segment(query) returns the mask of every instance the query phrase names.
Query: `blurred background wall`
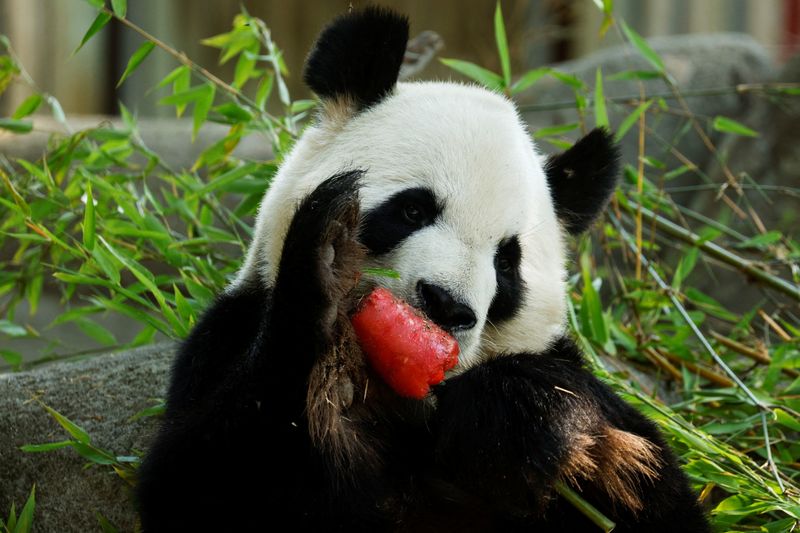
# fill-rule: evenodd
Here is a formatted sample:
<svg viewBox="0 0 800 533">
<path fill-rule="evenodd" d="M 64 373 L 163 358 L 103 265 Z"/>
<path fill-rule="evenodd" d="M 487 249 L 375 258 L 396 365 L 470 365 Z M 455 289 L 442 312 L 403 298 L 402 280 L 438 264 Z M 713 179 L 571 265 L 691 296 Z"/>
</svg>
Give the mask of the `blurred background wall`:
<svg viewBox="0 0 800 533">
<path fill-rule="evenodd" d="M 143 41 L 131 31 L 113 21 L 76 56 L 70 57 L 96 13 L 84 0 L 0 0 L 0 33 L 8 36 L 31 76 L 42 89 L 56 96 L 68 114 L 83 113 L 116 114 L 118 98 L 142 116 L 167 115 L 173 112 L 156 104 L 158 98 L 148 92 L 177 64 L 163 53 L 151 53 L 145 68 L 141 68 L 117 92 L 114 87 L 130 56 Z M 357 7 L 367 2 L 356 0 L 129 0 L 128 19 L 228 80 L 233 65 L 217 66 L 218 52 L 199 43 L 201 39 L 226 31 L 241 6 L 268 23 L 279 46 L 283 49 L 290 72 L 289 85 L 294 99 L 307 95 L 299 77 L 303 59 L 315 35 L 326 22 L 352 4 Z M 750 34 L 771 53 L 778 64 L 797 50 L 800 34 L 800 0 L 615 0 L 615 12 L 644 36 L 730 31 Z M 601 42 L 597 32 L 602 16 L 592 0 L 502 0 L 515 71 L 582 56 L 620 41 L 612 30 Z M 385 0 L 378 3 L 396 8 L 410 15 L 413 35 L 425 30 L 436 30 L 443 38 L 446 46 L 439 56 L 469 60 L 499 71 L 494 44 L 492 20 L 495 0 Z M 26 96 L 24 87 L 14 86 L 0 100 L 0 115 L 7 115 Z M 426 78 L 453 77 L 451 72 L 437 62 L 423 73 Z"/>
</svg>

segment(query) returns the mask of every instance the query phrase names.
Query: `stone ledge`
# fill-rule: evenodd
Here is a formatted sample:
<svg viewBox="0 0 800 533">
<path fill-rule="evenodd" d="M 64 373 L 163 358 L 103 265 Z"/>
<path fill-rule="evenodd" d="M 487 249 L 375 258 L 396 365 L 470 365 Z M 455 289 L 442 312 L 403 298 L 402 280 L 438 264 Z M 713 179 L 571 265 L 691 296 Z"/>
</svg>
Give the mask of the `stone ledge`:
<svg viewBox="0 0 800 533">
<path fill-rule="evenodd" d="M 96 466 L 84 469 L 86 461 L 70 448 L 40 453 L 27 453 L 20 450 L 21 445 L 65 440 L 70 437 L 34 398 L 57 410 L 87 431 L 96 445 L 119 455 L 131 455 L 133 451 L 145 449 L 157 425 L 157 419 L 149 418 L 130 421 L 131 416 L 152 404 L 151 399 L 164 397 L 170 365 L 175 352 L 175 344 L 164 343 L 124 352 L 97 356 L 75 362 L 60 362 L 25 372 L 0 375 L 0 508 L 0 516 L 6 517 L 13 501 L 19 511 L 36 483 L 36 503 L 33 532 L 69 531 L 98 531 L 99 526 L 95 513 L 99 512 L 122 531 L 133 531 L 135 515 L 126 483 L 107 468 Z"/>
</svg>

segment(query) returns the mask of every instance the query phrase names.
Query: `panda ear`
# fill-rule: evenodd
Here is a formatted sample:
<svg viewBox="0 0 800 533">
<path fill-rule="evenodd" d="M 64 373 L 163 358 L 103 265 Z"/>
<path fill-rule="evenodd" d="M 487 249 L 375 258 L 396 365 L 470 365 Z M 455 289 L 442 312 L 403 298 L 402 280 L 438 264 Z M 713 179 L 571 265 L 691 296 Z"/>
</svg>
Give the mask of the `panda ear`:
<svg viewBox="0 0 800 533">
<path fill-rule="evenodd" d="M 344 100 L 355 104 L 359 110 L 372 106 L 386 96 L 395 86 L 408 42 L 409 26 L 407 18 L 385 8 L 371 6 L 362 10 L 352 11 L 337 18 L 322 31 L 306 61 L 303 80 L 324 101 Z"/>
<path fill-rule="evenodd" d="M 558 217 L 570 234 L 577 235 L 586 230 L 605 207 L 616 186 L 619 163 L 619 149 L 608 130 L 599 128 L 594 130 L 576 142 L 571 148 L 560 154 L 549 156 L 545 166 L 545 172 Z"/>
</svg>

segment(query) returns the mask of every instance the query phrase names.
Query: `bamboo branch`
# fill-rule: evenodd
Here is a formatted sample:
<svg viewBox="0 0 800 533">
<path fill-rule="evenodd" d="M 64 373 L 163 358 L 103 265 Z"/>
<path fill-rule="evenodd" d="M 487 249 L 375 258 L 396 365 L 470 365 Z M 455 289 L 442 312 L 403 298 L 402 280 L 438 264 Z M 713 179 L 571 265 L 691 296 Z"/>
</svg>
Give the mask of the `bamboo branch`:
<svg viewBox="0 0 800 533">
<path fill-rule="evenodd" d="M 800 83 L 782 83 L 777 83 L 741 84 L 733 86 L 685 91 L 680 92 L 685 97 L 721 96 L 731 94 L 745 94 L 755 92 L 770 93 L 768 92 L 800 88 Z M 541 112 L 575 108 L 575 100 L 568 101 L 544 104 L 534 104 L 518 106 L 521 112 Z M 639 105 L 639 95 L 625 95 L 614 97 L 607 97 L 606 100 L 613 103 Z M 649 94 L 647 98 L 662 98 L 666 100 L 674 100 L 678 98 L 671 92 L 653 93 Z"/>
<path fill-rule="evenodd" d="M 670 361 L 681 365 L 688 369 L 689 371 L 698 375 L 717 385 L 727 388 L 734 386 L 734 383 L 728 378 L 717 373 L 710 369 L 685 360 L 674 354 L 663 351 L 657 352 Z"/>
<path fill-rule="evenodd" d="M 770 365 L 772 360 L 766 351 L 756 350 L 749 347 L 743 344 L 733 340 L 715 331 L 709 332 L 713 338 L 721 344 L 731 350 L 739 354 L 749 358 L 757 363 L 765 365 Z M 781 368 L 781 371 L 790 376 L 795 377 L 800 377 L 800 371 L 793 368 Z"/>
<path fill-rule="evenodd" d="M 632 201 L 628 201 L 626 205 L 622 205 L 635 216 L 639 212 L 640 206 L 642 216 L 649 221 L 654 223 L 658 229 L 671 236 L 698 248 L 705 253 L 747 274 L 762 283 L 800 302 L 800 287 L 765 271 L 757 266 L 754 262 L 737 255 L 714 243 L 702 240 L 698 235 L 643 207 Z"/>
<path fill-rule="evenodd" d="M 706 351 L 711 357 L 760 412 L 768 463 L 774 477 L 782 493 L 785 493 L 786 489 L 772 457 L 771 447 L 767 424 L 766 413 L 772 414 L 772 408 L 757 398 L 750 389 L 722 359 L 716 352 L 671 289 L 664 281 L 650 262 L 640 250 L 636 249 L 633 240 L 622 225 L 621 220 L 612 217 L 612 222 L 622 238 L 633 253 L 639 255 L 642 262 L 649 274 L 660 288 L 665 292 L 675 308 Z"/>
</svg>

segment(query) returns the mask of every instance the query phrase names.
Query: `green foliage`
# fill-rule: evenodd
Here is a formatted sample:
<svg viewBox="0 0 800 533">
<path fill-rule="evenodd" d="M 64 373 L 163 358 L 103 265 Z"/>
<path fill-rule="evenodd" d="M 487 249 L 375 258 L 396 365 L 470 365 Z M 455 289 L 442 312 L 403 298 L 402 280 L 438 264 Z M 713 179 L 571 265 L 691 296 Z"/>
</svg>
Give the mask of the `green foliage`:
<svg viewBox="0 0 800 533">
<path fill-rule="evenodd" d="M 15 505 L 13 503 L 9 512 L 8 518 L 4 520 L 0 517 L 0 533 L 30 533 L 33 522 L 33 517 L 35 505 L 35 484 L 31 490 L 30 494 L 19 515 L 17 517 Z"/>
<path fill-rule="evenodd" d="M 800 452 L 800 327 L 797 316 L 800 244 L 788 234 L 737 221 L 753 211 L 748 198 L 728 181 L 715 183 L 685 157 L 677 164 L 660 160 L 653 147 L 671 150 L 690 130 L 748 137 L 758 133 L 726 117 L 699 118 L 660 94 L 618 100 L 606 96 L 615 80 L 661 80 L 677 91 L 661 59 L 636 31 L 614 18 L 612 0 L 594 0 L 603 15 L 601 35 L 614 28 L 654 70 L 622 72 L 609 77 L 597 69 L 592 86 L 573 75 L 544 66 L 514 77 L 500 4 L 493 17 L 500 73 L 454 58 L 441 62 L 484 86 L 513 98 L 547 76 L 563 86 L 575 118 L 534 132 L 534 138 L 564 150 L 580 132 L 602 125 L 616 130 L 616 139 L 628 139 L 668 113 L 687 117 L 675 137 L 663 140 L 646 129 L 638 160 L 626 162 L 622 189 L 615 199 L 601 231 L 579 242 L 579 273 L 570 281 L 569 322 L 602 377 L 659 425 L 687 464 L 687 470 L 720 531 L 791 531 L 800 519 L 798 480 Z M 16 308 L 24 301 L 35 315 L 45 282 L 56 285 L 65 309 L 50 325 L 73 324 L 100 348 L 135 346 L 151 342 L 157 334 L 178 339 L 188 334 L 198 316 L 236 272 L 251 235 L 251 225 L 258 203 L 316 103 L 291 99 L 284 79 L 288 71 L 265 23 L 244 12 L 237 16 L 230 31 L 202 41 L 220 51 L 220 64 L 236 60 L 233 78 L 228 84 L 141 30 L 145 43 L 131 56 L 120 83 L 142 67 L 150 53 L 168 53 L 177 65 L 156 87 L 160 104 L 173 108 L 179 117 L 191 111 L 193 140 L 208 121 L 226 125 L 227 135 L 204 149 L 190 168 L 171 168 L 156 148 L 145 145 L 138 133 L 136 117 L 120 105 L 121 123 L 52 136 L 47 152 L 39 160 L 0 160 L 0 248 L 8 252 L 0 262 L 0 340 L 50 341 L 41 356 L 64 353 L 56 340 L 30 326 Z M 134 483 L 138 454 L 119 455 L 96 446 L 84 429 L 48 406 L 43 406 L 63 429 L 67 439 L 22 446 L 30 454 L 70 447 L 91 464 L 110 469 L 128 483 Z M 35 92 L 8 117 L 0 117 L 0 129 L 23 135 L 33 130 L 30 115 L 45 104 L 61 124 L 64 115 L 54 97 L 36 91 L 3 37 L 0 58 L 0 93 L 14 80 L 30 83 Z M 746 312 L 736 311 L 696 282 L 722 265 L 764 288 L 765 299 Z M 704 181 L 704 187 L 729 200 L 717 220 L 679 204 L 671 194 L 671 181 L 690 173 Z M 90 40 L 114 18 L 125 18 L 126 1 L 88 0 L 99 12 L 77 48 Z M 234 156 L 234 149 L 249 134 L 269 139 L 275 157 L 269 161 L 247 161 Z M 119 339 L 100 323 L 104 313 L 127 317 L 137 328 L 131 339 Z M 18 531 L 34 510 L 33 491 L 19 518 L 13 509 L 0 531 Z M 22 368 L 21 355 L 3 347 L 0 357 L 14 369 Z M 163 413 L 163 401 L 156 400 L 130 420 Z M 796 87 L 781 87 L 768 93 L 774 98 L 797 97 Z M 749 186 L 766 197 L 767 189 L 741 180 L 737 187 Z M 104 532 L 116 529 L 99 514 L 97 520 Z M 395 272 L 376 269 L 366 275 L 395 277 Z M 727 171 L 724 154 L 715 159 Z"/>
<path fill-rule="evenodd" d="M 82 457 L 88 461 L 87 466 L 97 465 L 110 468 L 123 480 L 130 485 L 134 485 L 136 478 L 136 469 L 140 461 L 139 457 L 134 455 L 128 456 L 116 455 L 112 452 L 101 448 L 93 444 L 89 435 L 84 429 L 74 422 L 54 409 L 42 403 L 41 405 L 72 438 L 60 441 L 38 444 L 27 444 L 20 447 L 22 451 L 30 453 L 40 453 L 68 447 L 73 449 Z"/>
<path fill-rule="evenodd" d="M 249 222 L 286 149 L 290 148 L 300 123 L 315 106 L 310 100 L 291 101 L 284 82 L 285 65 L 263 22 L 243 14 L 236 18 L 232 31 L 205 41 L 223 50 L 222 61 L 239 58 L 235 87 L 222 85 L 188 60 L 172 71 L 158 86 L 171 91 L 160 99 L 160 104 L 174 107 L 178 117 L 188 108 L 192 109 L 193 139 L 207 120 L 227 125 L 229 134 L 203 151 L 191 169 L 173 169 L 139 138 L 135 116 L 121 105 L 122 123 L 53 137 L 48 153 L 38 161 L 0 161 L 0 246 L 11 251 L 11 258 L 0 262 L 0 297 L 5 297 L 0 335 L 40 340 L 42 333 L 26 327 L 14 309 L 24 300 L 35 314 L 45 279 L 57 281 L 66 310 L 50 326 L 72 323 L 101 346 L 120 347 L 119 340 L 95 319 L 103 313 L 118 313 L 140 324 L 138 333 L 124 345 L 133 346 L 149 342 L 156 333 L 177 339 L 186 335 L 201 310 L 206 307 L 236 271 L 252 231 Z M 231 155 L 243 136 L 257 133 L 271 139 L 276 160 L 258 163 L 241 160 Z M 0 128 L 23 134 L 32 130 L 33 122 L 24 119 L 45 101 L 60 111 L 51 96 L 38 93 L 23 102 L 12 118 L 0 118 Z M 80 44 L 85 44 L 124 9 L 124 2 L 115 2 L 113 11 L 101 10 Z M 148 40 L 132 56 L 119 82 L 123 83 L 157 46 Z M 279 86 L 278 98 L 285 113 L 274 118 L 265 109 L 273 86 Z M 11 78 L 20 73 L 11 53 L 0 56 L 0 63 Z M 0 349 L 0 356 L 16 368 L 22 361 L 18 353 Z M 47 348 L 58 351 L 57 338 Z M 225 101 L 219 102 L 219 91 L 225 92 Z M 252 89 L 252 98 L 242 91 Z"/>
<path fill-rule="evenodd" d="M 745 314 L 734 312 L 692 283 L 698 270 L 713 271 L 713 263 L 722 263 L 746 276 L 753 276 L 768 289 L 789 297 L 787 309 L 796 308 L 800 293 L 772 270 L 762 268 L 753 260 L 778 266 L 784 274 L 797 272 L 798 243 L 778 230 L 767 231 L 753 223 L 756 233 L 750 237 L 674 202 L 663 184 L 690 171 L 701 175 L 697 166 L 684 158 L 683 165 L 672 167 L 641 150 L 642 173 L 629 164 L 624 172 L 630 183 L 608 214 L 600 254 L 592 254 L 588 239 L 583 239 L 580 254 L 580 275 L 576 279 L 570 310 L 570 323 L 602 375 L 631 402 L 655 420 L 670 438 L 671 443 L 687 463 L 687 471 L 702 492 L 702 499 L 711 506 L 716 529 L 734 531 L 790 531 L 800 523 L 800 492 L 797 488 L 800 426 L 800 338 L 796 314 L 782 313 L 780 304 L 766 313 L 762 301 Z M 514 82 L 506 70 L 507 45 L 498 7 L 495 18 L 495 30 L 503 75 L 463 61 L 441 60 L 445 64 L 490 89 L 514 96 L 549 75 L 573 91 L 577 122 L 539 128 L 532 135 L 561 149 L 572 146 L 566 135 L 595 126 L 615 127 L 617 140 L 671 109 L 664 98 L 643 96 L 639 101 L 610 101 L 603 92 L 608 81 L 661 79 L 677 92 L 661 58 L 634 29 L 620 21 L 620 35 L 653 67 L 652 71 L 625 71 L 606 78 L 598 68 L 592 89 L 574 76 L 546 67 L 525 72 Z M 678 110 L 688 116 L 684 130 L 706 128 L 730 135 L 755 136 L 759 133 L 729 118 L 717 116 L 698 126 L 701 120 L 684 107 Z M 609 357 L 623 358 L 640 371 L 655 373 L 656 383 L 627 372 L 607 372 Z M 633 267 L 663 253 L 664 244 L 680 252 L 654 265 L 652 275 L 638 274 Z M 610 1 L 594 1 L 605 14 L 601 34 L 616 25 Z M 671 147 L 680 137 L 665 142 L 645 131 L 645 146 Z M 622 229 L 625 225 L 633 231 L 650 226 L 650 238 L 635 241 Z M 685 216 L 703 224 L 697 234 L 672 221 L 682 221 Z M 590 103 L 594 110 L 594 125 L 586 123 L 586 110 Z M 662 391 L 675 387 L 678 395 L 668 402 Z M 624 118 L 616 125 L 609 120 L 611 108 Z M 671 275 L 671 284 L 656 281 L 656 276 Z M 594 257 L 605 256 L 605 264 L 595 264 Z M 747 206 L 747 196 L 736 197 Z M 631 257 L 627 249 L 640 250 Z M 726 336 L 712 330 L 728 331 Z"/>
</svg>

